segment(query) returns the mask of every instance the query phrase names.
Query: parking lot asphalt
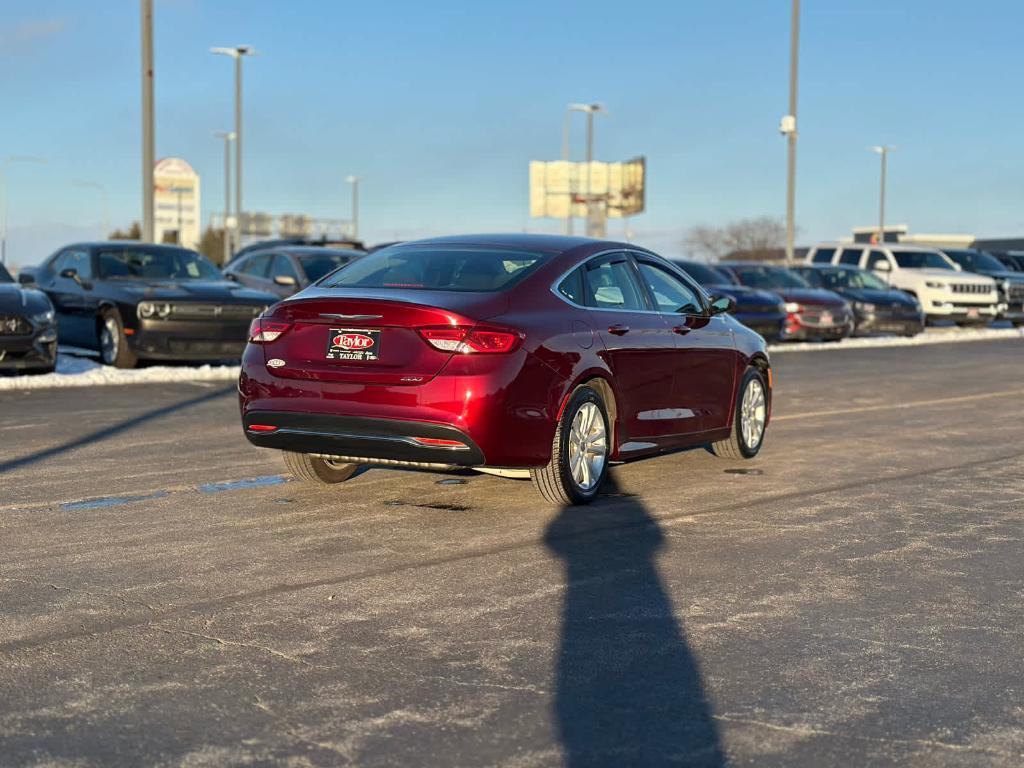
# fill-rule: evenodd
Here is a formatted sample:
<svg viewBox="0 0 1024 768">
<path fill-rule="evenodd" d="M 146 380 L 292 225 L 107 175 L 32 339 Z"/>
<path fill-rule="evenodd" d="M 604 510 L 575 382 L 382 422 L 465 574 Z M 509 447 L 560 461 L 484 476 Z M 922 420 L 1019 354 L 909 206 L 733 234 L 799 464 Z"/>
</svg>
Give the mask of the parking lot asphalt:
<svg viewBox="0 0 1024 768">
<path fill-rule="evenodd" d="M 1024 763 L 1024 520 L 1024 340 L 898 348 L 776 354 L 775 419 L 758 460 L 730 463 L 698 449 L 613 468 L 606 493 L 589 508 L 554 509 L 544 505 L 529 483 L 469 473 L 448 475 L 373 469 L 336 488 L 318 489 L 287 480 L 277 455 L 250 447 L 240 432 L 233 386 L 211 383 L 0 392 L 0 765 L 499 765 L 1018 766 Z"/>
</svg>

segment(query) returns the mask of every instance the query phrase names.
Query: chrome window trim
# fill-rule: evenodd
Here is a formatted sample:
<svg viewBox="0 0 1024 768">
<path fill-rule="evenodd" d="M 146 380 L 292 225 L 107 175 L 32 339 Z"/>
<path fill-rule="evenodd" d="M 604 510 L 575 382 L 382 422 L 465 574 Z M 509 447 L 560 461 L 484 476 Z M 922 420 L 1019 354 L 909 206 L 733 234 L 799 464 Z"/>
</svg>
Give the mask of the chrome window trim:
<svg viewBox="0 0 1024 768">
<path fill-rule="evenodd" d="M 596 312 L 604 312 L 638 314 L 647 314 L 663 316 L 678 314 L 648 309 L 639 310 L 592 307 L 578 304 L 567 297 L 558 290 L 558 286 L 574 271 L 592 260 L 610 255 L 621 254 L 635 259 L 636 255 L 652 257 L 657 261 L 673 266 L 667 260 L 650 251 L 627 248 L 614 248 L 588 255 L 563 272 L 549 287 L 551 293 L 566 304 L 575 308 Z M 705 314 L 698 316 L 705 317 L 716 317 L 707 314 L 708 296 L 704 290 L 698 287 L 698 295 L 705 300 Z M 646 297 L 647 290 L 641 283 L 643 289 Z"/>
</svg>

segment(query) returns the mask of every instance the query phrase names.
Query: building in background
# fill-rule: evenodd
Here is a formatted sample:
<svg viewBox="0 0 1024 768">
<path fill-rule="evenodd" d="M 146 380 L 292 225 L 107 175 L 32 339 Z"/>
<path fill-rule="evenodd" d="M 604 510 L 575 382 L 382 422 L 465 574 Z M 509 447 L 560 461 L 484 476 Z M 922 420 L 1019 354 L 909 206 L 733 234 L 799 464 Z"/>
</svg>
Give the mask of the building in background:
<svg viewBox="0 0 1024 768">
<path fill-rule="evenodd" d="M 200 220 L 200 178 L 188 162 L 180 158 L 173 157 L 161 159 L 155 164 L 154 173 L 155 192 L 154 197 L 155 217 L 154 238 L 157 242 L 178 244 L 191 249 L 198 249 L 201 237 Z"/>
</svg>

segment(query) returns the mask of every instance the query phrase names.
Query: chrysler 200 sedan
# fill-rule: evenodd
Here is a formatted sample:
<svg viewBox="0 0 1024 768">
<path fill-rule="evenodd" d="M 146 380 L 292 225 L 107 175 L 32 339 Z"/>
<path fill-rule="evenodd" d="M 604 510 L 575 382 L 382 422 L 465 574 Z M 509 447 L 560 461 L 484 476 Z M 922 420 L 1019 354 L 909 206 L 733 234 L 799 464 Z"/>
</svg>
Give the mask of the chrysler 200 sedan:
<svg viewBox="0 0 1024 768">
<path fill-rule="evenodd" d="M 753 458 L 762 446 L 771 406 L 771 371 L 764 340 L 726 314 L 733 302 L 710 297 L 681 270 L 654 254 L 631 245 L 569 237 L 512 235 L 453 237 L 405 243 L 377 251 L 277 305 L 253 322 L 239 383 L 242 429 L 254 445 L 284 450 L 285 463 L 295 476 L 323 484 L 350 479 L 361 464 L 436 469 L 470 468 L 505 476 L 530 478 L 546 501 L 564 505 L 590 502 L 598 492 L 610 462 L 629 460 L 689 446 L 708 445 L 715 454 L 733 459 Z"/>
</svg>

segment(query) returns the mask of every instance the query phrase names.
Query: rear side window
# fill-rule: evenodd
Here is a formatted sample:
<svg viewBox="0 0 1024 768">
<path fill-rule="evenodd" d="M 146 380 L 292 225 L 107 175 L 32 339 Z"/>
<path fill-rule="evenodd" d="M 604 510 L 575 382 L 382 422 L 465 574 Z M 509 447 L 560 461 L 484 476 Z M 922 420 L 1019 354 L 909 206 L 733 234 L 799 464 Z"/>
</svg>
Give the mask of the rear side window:
<svg viewBox="0 0 1024 768">
<path fill-rule="evenodd" d="M 289 258 L 283 254 L 279 254 L 274 259 L 271 278 L 284 277 L 290 277 L 298 281 L 298 276 Z"/>
<path fill-rule="evenodd" d="M 841 253 L 839 263 L 846 265 L 850 265 L 854 266 L 858 265 L 863 254 L 863 249 L 846 249 L 844 248 Z"/>
<path fill-rule="evenodd" d="M 368 255 L 354 262 L 322 284 L 329 287 L 399 288 L 450 291 L 489 292 L 507 289 L 535 270 L 547 257 L 543 254 L 500 248 L 418 245 L 386 248 Z"/>
<path fill-rule="evenodd" d="M 867 269 L 875 269 L 879 263 L 888 262 L 888 259 L 885 253 L 875 250 L 871 250 L 869 253 L 868 260 L 866 266 Z"/>
<path fill-rule="evenodd" d="M 588 265 L 585 276 L 585 286 L 588 296 L 588 304 L 598 309 L 641 310 L 646 309 L 639 286 L 634 277 L 631 265 L 624 259 L 603 261 L 596 264 Z"/>
<path fill-rule="evenodd" d="M 831 263 L 833 257 L 835 253 L 835 248 L 821 248 L 815 252 L 812 258 L 812 263 Z"/>
<path fill-rule="evenodd" d="M 582 268 L 577 268 L 564 278 L 558 287 L 558 292 L 564 297 L 570 301 L 578 305 L 585 305 L 586 301 L 583 288 Z"/>
</svg>

